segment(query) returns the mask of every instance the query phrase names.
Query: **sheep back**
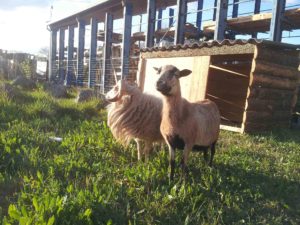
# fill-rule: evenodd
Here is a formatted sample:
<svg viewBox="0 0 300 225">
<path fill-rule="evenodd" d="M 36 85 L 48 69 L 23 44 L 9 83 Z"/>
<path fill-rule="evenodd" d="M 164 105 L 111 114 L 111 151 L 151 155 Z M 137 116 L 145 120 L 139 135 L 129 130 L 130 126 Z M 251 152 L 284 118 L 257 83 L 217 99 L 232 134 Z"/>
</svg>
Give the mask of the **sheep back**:
<svg viewBox="0 0 300 225">
<path fill-rule="evenodd" d="M 108 125 L 111 129 L 113 136 L 119 141 L 124 144 L 128 144 L 131 139 L 135 138 L 140 139 L 146 141 L 155 142 L 163 140 L 159 129 L 161 121 L 161 117 L 162 103 L 161 99 L 154 96 L 142 93 L 137 86 L 134 95 L 128 96 L 124 96 L 117 102 L 110 104 L 108 108 Z"/>
</svg>

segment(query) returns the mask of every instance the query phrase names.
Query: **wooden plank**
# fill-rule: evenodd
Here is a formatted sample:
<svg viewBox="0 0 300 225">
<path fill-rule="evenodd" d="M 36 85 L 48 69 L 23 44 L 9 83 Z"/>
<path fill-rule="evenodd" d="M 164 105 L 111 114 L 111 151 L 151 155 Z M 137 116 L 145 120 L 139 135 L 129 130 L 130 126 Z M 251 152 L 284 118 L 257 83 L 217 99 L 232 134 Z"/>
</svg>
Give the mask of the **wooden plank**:
<svg viewBox="0 0 300 225">
<path fill-rule="evenodd" d="M 254 59 L 257 60 L 261 60 L 267 62 L 275 63 L 275 64 L 287 66 L 287 67 L 298 68 L 299 64 L 299 60 L 298 58 L 299 52 L 298 52 L 295 50 L 280 50 L 280 54 L 278 53 L 279 51 L 277 50 L 273 50 L 269 48 L 264 48 L 257 46 L 254 53 Z"/>
<path fill-rule="evenodd" d="M 289 122 L 283 121 L 277 121 L 279 122 L 271 123 L 261 123 L 247 122 L 242 124 L 242 128 L 243 132 L 249 133 L 253 133 L 266 131 L 271 130 L 277 128 L 288 128 L 289 126 Z"/>
<path fill-rule="evenodd" d="M 193 62 L 193 68 L 192 70 L 193 72 L 189 90 L 189 100 L 192 101 L 202 100 L 205 99 L 205 95 L 206 91 L 208 74 L 210 61 L 210 56 L 202 56 L 198 57 L 194 57 Z"/>
<path fill-rule="evenodd" d="M 146 72 L 146 66 L 147 60 L 143 59 L 140 58 L 138 67 L 137 76 L 137 83 L 139 87 L 142 90 L 140 91 L 144 91 L 145 80 Z"/>
<path fill-rule="evenodd" d="M 229 73 L 233 75 L 235 75 L 247 78 L 249 77 L 249 75 L 241 74 L 243 73 L 236 72 L 232 70 L 226 69 L 222 67 L 213 65 L 210 65 L 210 68 L 220 70 L 224 72 Z"/>
<path fill-rule="evenodd" d="M 229 54 L 231 55 L 215 55 L 212 57 L 211 58 L 211 64 L 215 65 L 220 64 L 224 64 L 225 62 L 228 64 L 247 64 L 251 65 L 252 63 L 253 58 L 254 54 L 247 54 L 235 55 Z"/>
<path fill-rule="evenodd" d="M 142 58 L 161 58 L 180 57 L 201 56 L 222 55 L 239 55 L 235 57 L 239 58 L 237 57 L 240 55 L 248 54 L 252 54 L 254 53 L 255 45 L 251 44 L 244 44 L 246 45 L 242 45 L 226 46 L 227 45 L 220 46 L 216 46 L 209 48 L 205 47 L 201 48 L 193 48 L 186 50 L 180 49 L 182 50 L 166 51 L 158 51 L 146 52 L 142 52 Z"/>
<path fill-rule="evenodd" d="M 216 103 L 220 111 L 221 117 L 226 120 L 232 122 L 237 123 L 241 123 L 243 118 L 244 109 L 242 106 L 235 103 L 227 100 L 220 97 L 217 97 L 208 93 L 207 92 L 206 98 Z"/>
<path fill-rule="evenodd" d="M 294 94 L 294 91 L 292 90 L 286 90 L 270 88 L 266 88 L 257 86 L 258 87 L 255 87 L 251 88 L 251 90 L 248 96 L 248 98 L 255 98 L 263 100 L 275 100 L 279 101 L 282 99 L 287 100 L 292 98 Z"/>
<path fill-rule="evenodd" d="M 245 110 L 248 111 L 271 111 L 281 110 L 281 111 L 285 110 L 289 110 L 291 107 L 291 101 L 290 99 L 286 100 L 277 100 L 269 99 L 271 100 L 252 98 L 248 98 L 246 102 Z"/>
<path fill-rule="evenodd" d="M 261 123 L 270 122 L 283 121 L 287 121 L 287 123 L 290 119 L 292 114 L 291 111 L 292 110 L 287 110 L 281 111 L 277 110 L 272 112 L 270 111 L 246 111 L 245 115 L 246 117 L 246 121 L 249 122 Z"/>
<path fill-rule="evenodd" d="M 254 69 L 253 73 L 257 73 L 266 74 L 279 77 L 288 78 L 292 80 L 297 80 L 300 76 L 300 72 L 295 66 L 294 68 L 289 66 L 281 65 L 279 65 L 275 63 L 258 59 L 253 62 L 253 66 L 252 68 Z"/>
<path fill-rule="evenodd" d="M 254 32 L 265 32 L 270 30 L 270 22 L 272 17 L 272 13 L 258 13 L 260 14 L 256 14 L 249 16 L 243 16 L 235 18 L 229 19 L 227 21 L 227 28 L 243 34 L 251 34 Z M 297 9 L 290 9 L 285 11 L 284 16 L 290 23 L 287 25 L 283 24 L 283 25 L 282 29 L 285 30 L 300 29 L 300 8 L 295 8 Z M 215 22 L 213 21 L 208 21 L 203 24 L 203 27 L 204 33 L 208 35 L 214 32 L 215 28 Z"/>
<path fill-rule="evenodd" d="M 281 77 L 271 76 L 267 74 L 254 73 L 250 78 L 250 80 L 249 85 L 252 86 L 256 87 L 258 86 L 266 88 L 272 88 L 286 90 L 293 90 L 297 87 L 297 83 L 292 80 L 288 79 L 290 78 L 285 78 Z"/>
<path fill-rule="evenodd" d="M 293 68 L 298 68 L 299 64 L 299 52 L 295 50 L 287 49 L 286 50 L 282 49 L 280 51 L 280 55 L 278 50 L 269 48 L 256 46 L 256 48 L 254 54 L 254 59 L 257 60 L 261 60 L 267 62 L 275 63 L 275 64 L 287 66 Z"/>
<path fill-rule="evenodd" d="M 242 128 L 241 127 L 237 127 L 224 125 L 221 124 L 220 127 L 220 129 L 234 132 L 242 133 Z"/>
</svg>

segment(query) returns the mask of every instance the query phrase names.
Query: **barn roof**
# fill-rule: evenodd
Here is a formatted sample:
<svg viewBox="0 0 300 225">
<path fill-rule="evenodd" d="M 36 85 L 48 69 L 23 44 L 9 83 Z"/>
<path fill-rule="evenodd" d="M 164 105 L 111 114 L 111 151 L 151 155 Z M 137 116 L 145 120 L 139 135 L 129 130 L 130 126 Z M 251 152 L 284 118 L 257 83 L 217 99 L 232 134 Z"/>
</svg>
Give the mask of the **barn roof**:
<svg viewBox="0 0 300 225">
<path fill-rule="evenodd" d="M 208 48 L 226 46 L 245 45 L 249 44 L 256 45 L 260 45 L 267 46 L 278 49 L 284 49 L 289 50 L 287 49 L 293 50 L 300 49 L 300 45 L 296 45 L 284 43 L 279 43 L 266 40 L 258 39 L 250 39 L 244 40 L 240 39 L 232 40 L 227 39 L 220 41 L 216 40 L 210 41 L 206 41 L 198 43 L 173 45 L 171 46 L 164 46 L 160 47 L 158 46 L 150 48 L 145 48 L 141 49 L 141 52 L 147 52 L 168 51 L 180 50 L 191 49 Z"/>
</svg>

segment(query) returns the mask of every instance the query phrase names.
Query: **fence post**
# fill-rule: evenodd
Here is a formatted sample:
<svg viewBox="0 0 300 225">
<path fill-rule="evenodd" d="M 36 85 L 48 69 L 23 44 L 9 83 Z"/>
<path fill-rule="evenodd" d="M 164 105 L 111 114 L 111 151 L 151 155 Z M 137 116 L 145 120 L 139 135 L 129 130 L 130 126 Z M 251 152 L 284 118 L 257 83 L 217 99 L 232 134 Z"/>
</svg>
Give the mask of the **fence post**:
<svg viewBox="0 0 300 225">
<path fill-rule="evenodd" d="M 107 12 L 106 14 L 105 21 L 105 37 L 104 44 L 103 59 L 103 63 L 102 80 L 101 80 L 103 87 L 102 92 L 105 93 L 110 88 L 105 85 L 108 83 L 108 76 L 111 75 L 111 63 L 112 65 L 111 56 L 111 48 L 113 29 L 113 17 L 111 13 Z"/>
<path fill-rule="evenodd" d="M 183 44 L 185 39 L 184 36 L 186 19 L 187 7 L 187 0 L 177 0 L 177 8 L 178 6 L 177 15 L 177 20 L 175 32 L 174 44 Z"/>
<path fill-rule="evenodd" d="M 59 55 L 58 59 L 59 65 L 58 63 L 59 79 L 59 83 L 63 83 L 64 79 L 65 79 L 64 62 L 64 54 L 65 42 L 64 44 L 65 38 L 65 30 L 62 28 L 60 28 L 59 31 Z"/>
<path fill-rule="evenodd" d="M 122 79 L 128 76 L 129 74 L 130 55 L 131 37 L 132 16 L 132 10 L 133 6 L 132 3 L 127 2 L 126 1 L 124 5 L 123 18 L 124 18 L 123 29 L 122 49 L 121 58 L 121 73 Z"/>
<path fill-rule="evenodd" d="M 95 83 L 96 73 L 96 66 L 97 48 L 97 34 L 98 26 L 97 19 L 95 18 L 91 18 L 90 25 L 91 23 L 91 39 L 90 43 L 89 60 L 89 70 L 88 83 L 88 87 L 91 88 L 93 87 Z"/>
<path fill-rule="evenodd" d="M 82 86 L 83 86 L 84 67 L 84 53 L 85 35 L 85 21 L 81 20 L 78 20 L 78 39 L 77 58 L 77 85 Z"/>
<path fill-rule="evenodd" d="M 57 29 L 51 29 L 50 34 L 50 43 L 49 60 L 49 80 L 52 81 L 57 72 L 56 64 L 56 60 L 57 42 Z"/>
<path fill-rule="evenodd" d="M 146 47 L 153 47 L 154 43 L 155 24 L 156 13 L 156 9 L 155 0 L 148 0 L 147 2 L 147 6 L 148 22 L 146 38 Z"/>
<path fill-rule="evenodd" d="M 69 26 L 68 29 L 68 40 L 67 57 L 67 66 L 66 85 L 70 85 L 74 83 L 75 79 L 74 78 L 74 72 L 73 68 L 74 64 L 74 28 L 73 26 Z"/>
</svg>

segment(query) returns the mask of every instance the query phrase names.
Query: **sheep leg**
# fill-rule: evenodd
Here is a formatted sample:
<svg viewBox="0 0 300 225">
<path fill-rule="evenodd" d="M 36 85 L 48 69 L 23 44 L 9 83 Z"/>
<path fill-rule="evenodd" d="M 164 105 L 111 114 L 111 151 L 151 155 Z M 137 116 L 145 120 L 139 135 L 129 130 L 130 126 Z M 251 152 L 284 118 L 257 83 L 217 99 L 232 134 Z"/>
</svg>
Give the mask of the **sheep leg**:
<svg viewBox="0 0 300 225">
<path fill-rule="evenodd" d="M 145 155 L 145 162 L 148 162 L 149 160 L 149 153 L 152 147 L 152 143 L 150 142 L 145 142 L 144 151 L 143 151 Z"/>
<path fill-rule="evenodd" d="M 175 149 L 173 148 L 169 145 L 169 159 L 170 175 L 170 180 L 173 180 L 174 178 L 175 162 Z"/>
<path fill-rule="evenodd" d="M 188 174 L 188 170 L 187 163 L 190 151 L 191 148 L 187 147 L 189 146 L 185 146 L 183 153 L 183 157 L 181 161 L 182 173 L 182 174 L 184 177 L 185 178 L 186 178 Z"/>
<path fill-rule="evenodd" d="M 208 162 L 208 150 L 206 149 L 204 149 L 203 152 L 204 155 L 203 156 L 206 163 Z"/>
<path fill-rule="evenodd" d="M 135 140 L 137 144 L 138 159 L 138 160 L 142 160 L 141 159 L 143 152 L 141 146 L 142 148 L 142 145 L 141 140 L 137 139 L 135 139 Z"/>
<path fill-rule="evenodd" d="M 212 167 L 214 155 L 215 155 L 215 146 L 216 142 L 215 142 L 210 146 L 211 150 L 211 155 L 210 159 L 209 166 Z"/>
</svg>

